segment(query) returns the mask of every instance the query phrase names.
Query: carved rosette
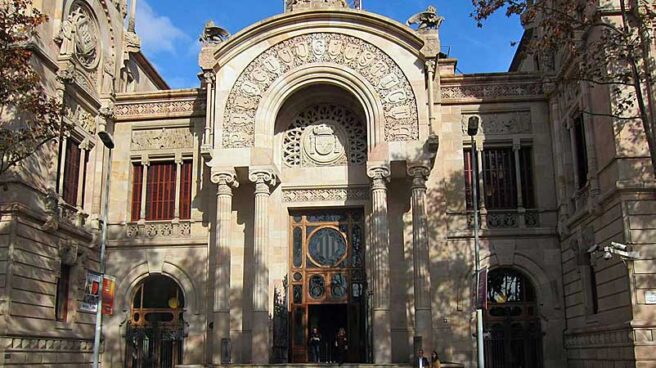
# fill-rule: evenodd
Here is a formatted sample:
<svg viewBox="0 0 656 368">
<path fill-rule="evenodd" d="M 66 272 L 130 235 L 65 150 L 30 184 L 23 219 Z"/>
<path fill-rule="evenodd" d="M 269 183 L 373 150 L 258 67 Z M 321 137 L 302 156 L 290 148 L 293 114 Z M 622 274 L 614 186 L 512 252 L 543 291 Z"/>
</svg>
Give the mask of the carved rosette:
<svg viewBox="0 0 656 368">
<path fill-rule="evenodd" d="M 227 101 L 223 139 L 222 143 L 225 148 L 241 148 L 254 146 L 255 115 L 263 95 L 269 90 L 273 83 L 289 71 L 304 66 L 317 63 L 330 63 L 339 65 L 350 69 L 352 73 L 358 74 L 372 86 L 384 110 L 384 129 L 386 141 L 402 141 L 417 140 L 419 136 L 418 116 L 416 98 L 409 82 L 399 66 L 385 53 L 374 45 L 356 37 L 333 33 L 317 33 L 295 37 L 275 45 L 260 55 L 242 72 L 231 91 Z"/>
</svg>

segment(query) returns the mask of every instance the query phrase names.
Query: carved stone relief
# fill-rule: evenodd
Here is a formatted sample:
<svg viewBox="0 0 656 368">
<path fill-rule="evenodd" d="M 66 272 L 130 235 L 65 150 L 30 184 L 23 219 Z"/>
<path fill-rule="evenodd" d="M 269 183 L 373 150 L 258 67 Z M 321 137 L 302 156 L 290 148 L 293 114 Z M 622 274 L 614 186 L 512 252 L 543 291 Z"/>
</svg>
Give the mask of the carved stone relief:
<svg viewBox="0 0 656 368">
<path fill-rule="evenodd" d="M 350 68 L 353 72 L 361 75 L 373 87 L 384 110 L 384 131 L 386 141 L 400 141 L 417 140 L 419 135 L 418 116 L 416 98 L 409 82 L 398 65 L 386 54 L 375 46 L 361 39 L 346 35 L 330 33 L 316 33 L 298 36 L 275 45 L 256 58 L 241 74 L 230 92 L 226 107 L 223 143 L 224 148 L 235 148 L 250 147 L 254 146 L 255 115 L 262 97 L 276 80 L 289 71 L 308 64 L 317 63 L 334 63 Z"/>
<path fill-rule="evenodd" d="M 87 69 L 92 69 L 97 66 L 99 59 L 99 29 L 95 19 L 86 5 L 80 1 L 76 1 L 71 7 L 68 17 L 63 21 L 61 29 L 56 39 L 60 44 L 60 57 L 74 56 L 83 67 Z"/>
<path fill-rule="evenodd" d="M 480 131 L 486 135 L 530 134 L 532 131 L 531 115 L 529 111 L 517 111 L 515 112 L 508 112 L 490 113 L 476 114 L 481 119 L 480 126 Z M 467 127 L 469 118 L 475 114 L 464 114 L 463 113 L 461 123 L 463 134 L 467 135 Z"/>
<path fill-rule="evenodd" d="M 157 116 L 180 115 L 188 116 L 186 115 L 205 114 L 206 105 L 205 102 L 200 101 L 200 97 L 198 100 L 190 100 L 155 102 L 143 102 L 117 105 L 115 113 L 116 117 L 120 119 L 123 118 L 145 116 L 152 118 Z"/>
<path fill-rule="evenodd" d="M 74 107 L 70 105 L 66 109 L 66 115 L 69 120 L 78 125 L 82 128 L 87 132 L 92 135 L 96 134 L 96 119 L 92 114 L 88 112 L 78 105 Z"/>
<path fill-rule="evenodd" d="M 503 97 L 538 96 L 543 94 L 542 84 L 538 82 L 533 83 L 513 83 L 497 84 L 443 85 L 441 89 L 441 95 L 443 99 L 491 99 Z"/>
<path fill-rule="evenodd" d="M 283 198 L 284 202 L 304 202 L 327 201 L 363 200 L 369 200 L 370 192 L 369 188 L 365 187 L 360 188 L 327 188 L 305 189 L 283 189 Z"/>
<path fill-rule="evenodd" d="M 306 109 L 293 118 L 293 122 L 285 133 L 283 140 L 283 159 L 287 167 L 303 166 L 303 167 L 344 165 L 349 164 L 365 164 L 367 157 L 366 131 L 356 115 L 344 107 L 332 105 L 316 105 Z"/>
<path fill-rule="evenodd" d="M 194 137 L 189 128 L 162 128 L 160 129 L 136 130 L 132 132 L 131 148 L 133 151 L 148 150 L 171 149 L 194 148 Z"/>
</svg>

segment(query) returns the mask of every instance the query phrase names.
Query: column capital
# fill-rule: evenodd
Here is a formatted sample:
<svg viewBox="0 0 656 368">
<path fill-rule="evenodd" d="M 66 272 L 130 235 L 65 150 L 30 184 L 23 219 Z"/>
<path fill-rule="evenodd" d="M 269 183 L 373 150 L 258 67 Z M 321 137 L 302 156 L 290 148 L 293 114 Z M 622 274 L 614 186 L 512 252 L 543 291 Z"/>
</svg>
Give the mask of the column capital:
<svg viewBox="0 0 656 368">
<path fill-rule="evenodd" d="M 211 70 L 204 70 L 202 74 L 202 80 L 208 85 L 213 84 L 216 78 L 216 77 L 215 73 Z"/>
<path fill-rule="evenodd" d="M 236 174 L 233 170 L 222 170 L 218 171 L 213 171 L 211 174 L 211 182 L 218 185 L 218 194 L 226 194 L 230 195 L 233 188 L 237 188 L 239 185 Z M 223 193 L 227 191 L 230 192 Z"/>
<path fill-rule="evenodd" d="M 270 187 L 275 186 L 278 182 L 278 176 L 274 169 L 267 168 L 253 168 L 249 170 L 249 180 L 254 183 L 259 184 L 265 184 Z"/>
<path fill-rule="evenodd" d="M 425 63 L 425 68 L 428 74 L 429 73 L 435 73 L 436 71 L 436 69 L 437 63 L 435 59 L 427 59 Z"/>
<path fill-rule="evenodd" d="M 175 154 L 174 163 L 175 161 L 176 165 L 182 165 L 184 162 L 183 158 L 182 153 L 179 152 Z"/>
<path fill-rule="evenodd" d="M 413 165 L 411 164 L 407 169 L 407 174 L 411 177 L 413 182 L 412 187 L 414 190 L 415 188 L 422 189 L 426 189 L 426 181 L 431 172 L 430 168 L 424 165 L 419 164 Z"/>
<path fill-rule="evenodd" d="M 149 155 L 147 154 L 143 154 L 140 161 L 141 161 L 142 166 L 150 166 L 150 162 Z"/>
</svg>

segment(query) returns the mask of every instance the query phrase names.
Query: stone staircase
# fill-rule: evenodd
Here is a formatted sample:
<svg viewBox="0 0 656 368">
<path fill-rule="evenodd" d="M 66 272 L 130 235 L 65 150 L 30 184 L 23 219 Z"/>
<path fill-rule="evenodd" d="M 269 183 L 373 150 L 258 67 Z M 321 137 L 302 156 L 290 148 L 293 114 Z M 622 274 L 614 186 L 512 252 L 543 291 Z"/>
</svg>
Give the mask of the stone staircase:
<svg viewBox="0 0 656 368">
<path fill-rule="evenodd" d="M 290 363 L 288 364 L 272 364 L 266 365 L 244 364 L 216 365 L 209 366 L 203 365 L 176 365 L 176 368 L 414 368 L 410 365 L 406 364 L 364 364 L 345 363 L 339 367 L 336 363 L 312 363 L 294 364 Z M 445 362 L 441 364 L 442 368 L 464 368 L 463 364 Z"/>
</svg>

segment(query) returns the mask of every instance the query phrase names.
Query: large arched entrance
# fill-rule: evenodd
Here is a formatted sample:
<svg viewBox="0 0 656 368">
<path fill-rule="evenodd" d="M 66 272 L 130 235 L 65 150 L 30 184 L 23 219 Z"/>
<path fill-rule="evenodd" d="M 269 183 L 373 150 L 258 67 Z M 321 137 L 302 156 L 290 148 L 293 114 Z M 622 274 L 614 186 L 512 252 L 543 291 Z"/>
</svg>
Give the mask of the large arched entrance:
<svg viewBox="0 0 656 368">
<path fill-rule="evenodd" d="M 183 316 L 185 302 L 183 292 L 175 281 L 167 276 L 159 275 L 152 275 L 143 280 L 136 288 L 132 301 L 130 317 L 127 327 L 126 340 L 126 368 L 172 368 L 182 363 L 183 346 L 185 322 Z"/>
<path fill-rule="evenodd" d="M 519 271 L 508 268 L 501 268 L 490 271 L 488 278 L 488 308 L 486 312 L 484 321 L 485 331 L 485 346 L 486 368 L 537 368 L 542 367 L 541 346 L 541 330 L 537 307 L 535 290 L 529 279 Z"/>
</svg>

